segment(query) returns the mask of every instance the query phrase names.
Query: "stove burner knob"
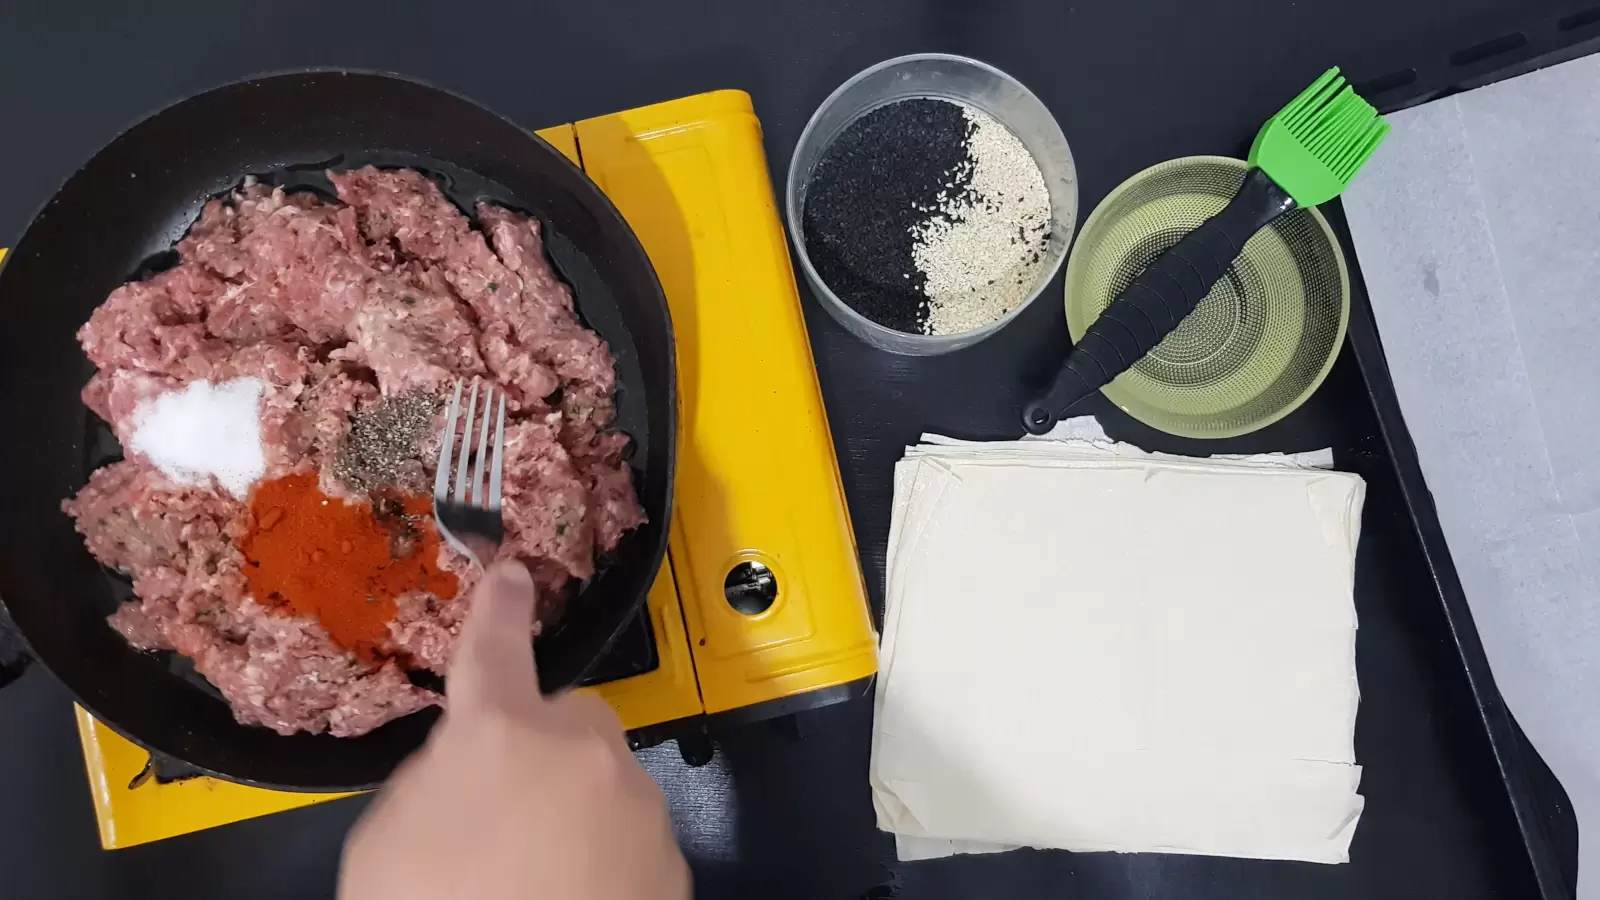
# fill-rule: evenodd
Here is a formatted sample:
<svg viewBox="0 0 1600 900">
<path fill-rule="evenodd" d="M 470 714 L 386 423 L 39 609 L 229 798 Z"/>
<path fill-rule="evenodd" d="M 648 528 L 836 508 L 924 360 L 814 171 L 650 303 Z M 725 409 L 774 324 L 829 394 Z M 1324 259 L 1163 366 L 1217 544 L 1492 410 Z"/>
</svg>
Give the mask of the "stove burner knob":
<svg viewBox="0 0 1600 900">
<path fill-rule="evenodd" d="M 776 599 L 778 591 L 777 578 L 768 566 L 756 561 L 745 561 L 734 566 L 725 578 L 724 589 L 726 600 L 733 609 L 746 615 L 757 615 L 767 610 Z"/>
</svg>

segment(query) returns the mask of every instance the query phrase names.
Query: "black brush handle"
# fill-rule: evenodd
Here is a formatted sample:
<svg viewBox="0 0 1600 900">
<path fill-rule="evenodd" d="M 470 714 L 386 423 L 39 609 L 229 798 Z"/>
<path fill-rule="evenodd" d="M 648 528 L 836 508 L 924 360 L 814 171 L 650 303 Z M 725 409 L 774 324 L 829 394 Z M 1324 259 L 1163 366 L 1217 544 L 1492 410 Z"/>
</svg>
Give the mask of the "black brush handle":
<svg viewBox="0 0 1600 900">
<path fill-rule="evenodd" d="M 1023 423 L 1026 430 L 1037 435 L 1049 432 L 1074 404 L 1091 395 L 1142 359 L 1188 316 L 1226 272 L 1251 237 L 1264 226 L 1295 207 L 1294 201 L 1262 169 L 1250 169 L 1233 201 L 1156 259 L 1103 311 L 1071 349 L 1047 392 L 1023 408 Z"/>
</svg>

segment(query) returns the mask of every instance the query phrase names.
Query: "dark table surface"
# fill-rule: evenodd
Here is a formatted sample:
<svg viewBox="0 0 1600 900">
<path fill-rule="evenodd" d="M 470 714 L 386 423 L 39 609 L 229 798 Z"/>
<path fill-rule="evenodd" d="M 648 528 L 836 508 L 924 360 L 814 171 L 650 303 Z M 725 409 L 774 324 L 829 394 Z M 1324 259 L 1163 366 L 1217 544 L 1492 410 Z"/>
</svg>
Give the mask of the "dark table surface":
<svg viewBox="0 0 1600 900">
<path fill-rule="evenodd" d="M 1197 153 L 1241 154 L 1258 124 L 1325 66 L 1340 62 L 1357 81 L 1399 73 L 1390 83 L 1433 79 L 1456 51 L 1521 30 L 1549 29 L 1585 4 L 1520 0 L 1344 0 L 1122 0 L 869 0 L 527 3 L 147 3 L 75 5 L 0 0 L 0 244 L 13 243 L 57 183 L 126 125 L 179 97 L 256 72 L 308 66 L 347 66 L 403 72 L 467 94 L 533 128 L 712 89 L 736 86 L 753 95 L 776 180 L 808 115 L 835 85 L 866 65 L 902 53 L 938 49 L 983 58 L 1021 78 L 1055 112 L 1075 152 L 1081 180 L 1080 219 L 1121 179 L 1164 158 Z M 748 727 L 718 736 L 718 757 L 703 769 L 686 768 L 669 745 L 642 754 L 669 794 L 702 897 L 1302 897 L 1523 897 L 1531 893 L 1526 863 L 1433 591 L 1425 573 L 1357 367 L 1347 350 L 1326 387 L 1302 410 L 1266 431 L 1204 450 L 1293 450 L 1327 446 L 1371 483 L 1357 578 L 1363 706 L 1356 739 L 1369 803 L 1346 867 L 1178 857 L 1028 852 L 898 866 L 889 841 L 874 829 L 865 778 L 870 710 L 863 702 L 822 711 L 796 723 Z M 100 852 L 67 693 L 37 669 L 0 694 L 0 895 L 11 897 L 331 897 L 340 840 L 366 801 L 346 800 L 114 853 Z M 880 602 L 893 460 L 924 429 L 971 438 L 1015 435 L 1017 408 L 1066 346 L 1060 303 L 1043 302 L 985 345 L 940 359 L 912 360 L 873 352 L 840 330 L 807 298 L 808 320 L 868 580 Z M 1113 434 L 1154 447 L 1195 450 L 1100 409 Z"/>
</svg>

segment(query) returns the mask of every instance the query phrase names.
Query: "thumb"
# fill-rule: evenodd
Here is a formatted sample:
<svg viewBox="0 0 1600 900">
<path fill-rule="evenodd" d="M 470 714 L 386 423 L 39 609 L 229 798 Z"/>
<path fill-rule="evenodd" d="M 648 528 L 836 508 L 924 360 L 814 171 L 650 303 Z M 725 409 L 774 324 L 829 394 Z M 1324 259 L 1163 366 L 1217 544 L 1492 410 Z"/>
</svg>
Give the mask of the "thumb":
<svg viewBox="0 0 1600 900">
<path fill-rule="evenodd" d="M 486 705 L 501 705 L 521 709 L 538 702 L 540 697 L 532 646 L 532 629 L 536 596 L 535 585 L 526 567 L 516 560 L 493 564 L 471 593 L 471 607 L 456 644 L 448 673 L 447 692 L 451 710 Z"/>
</svg>

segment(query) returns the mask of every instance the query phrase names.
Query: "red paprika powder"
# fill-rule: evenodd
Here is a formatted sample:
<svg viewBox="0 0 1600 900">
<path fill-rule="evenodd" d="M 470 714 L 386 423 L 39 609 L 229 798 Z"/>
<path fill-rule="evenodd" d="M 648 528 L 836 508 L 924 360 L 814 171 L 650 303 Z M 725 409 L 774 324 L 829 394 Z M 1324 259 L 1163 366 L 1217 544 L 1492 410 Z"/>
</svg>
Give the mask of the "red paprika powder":
<svg viewBox="0 0 1600 900">
<path fill-rule="evenodd" d="M 256 601 L 286 614 L 314 617 L 323 624 L 334 642 L 369 660 L 375 659 L 396 611 L 396 597 L 413 590 L 426 591 L 441 599 L 453 599 L 459 589 L 456 575 L 438 569 L 439 535 L 432 519 L 431 501 L 426 496 L 406 496 L 377 504 L 349 503 L 322 493 L 314 474 L 294 474 L 260 484 L 251 496 L 251 524 L 241 546 L 246 559 L 245 577 Z"/>
</svg>

